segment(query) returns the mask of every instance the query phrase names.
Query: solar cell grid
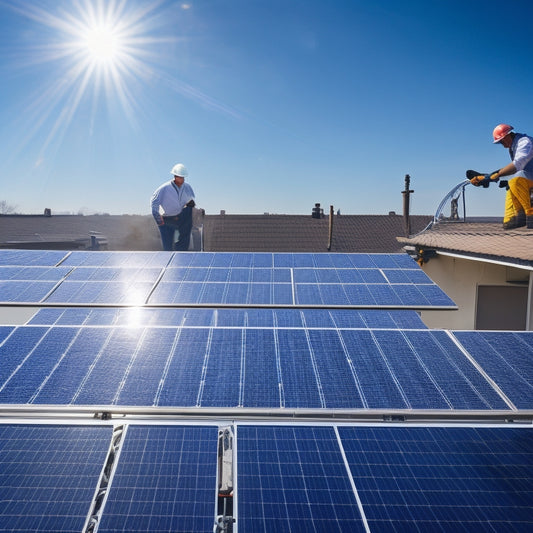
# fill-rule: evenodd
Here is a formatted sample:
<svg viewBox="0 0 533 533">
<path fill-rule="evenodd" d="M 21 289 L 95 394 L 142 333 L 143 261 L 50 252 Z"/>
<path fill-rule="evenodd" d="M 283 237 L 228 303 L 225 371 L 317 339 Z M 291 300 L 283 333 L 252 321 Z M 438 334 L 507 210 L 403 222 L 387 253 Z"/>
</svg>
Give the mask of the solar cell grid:
<svg viewBox="0 0 533 533">
<path fill-rule="evenodd" d="M 75 267 L 70 273 L 67 281 L 116 281 L 137 282 L 142 281 L 155 282 L 163 270 L 160 268 L 144 268 L 122 267 L 107 267 L 103 268 L 95 267 Z"/>
<path fill-rule="evenodd" d="M 392 255 L 342 254 L 206 254 L 202 252 L 171 253 L 83 252 L 79 251 L 66 254 L 60 265 L 53 268 L 0 265 L 0 292 L 2 301 L 23 303 L 40 302 L 46 298 L 46 303 L 66 304 L 137 305 L 148 303 L 156 305 L 184 304 L 201 305 L 349 306 L 370 307 L 391 306 L 429 307 L 433 306 L 454 307 L 453 302 L 413 263 Z M 44 280 L 55 280 L 59 286 L 41 284 Z M 22 261 L 27 257 L 23 255 L 17 258 Z"/>
<path fill-rule="evenodd" d="M 62 264 L 68 266 L 105 267 L 127 267 L 144 268 L 148 267 L 161 268 L 166 267 L 173 255 L 166 252 L 111 252 L 103 251 L 99 252 L 89 251 L 75 251 L 68 255 Z"/>
<path fill-rule="evenodd" d="M 217 448 L 217 426 L 130 426 L 126 434 L 99 528 L 99 533 L 124 532 L 144 532 L 159 533 L 171 531 L 194 532 L 213 531 L 216 496 Z"/>
<path fill-rule="evenodd" d="M 375 310 L 313 309 L 270 309 L 262 308 L 238 309 L 224 308 L 220 309 L 208 308 L 197 309 L 193 308 L 84 308 L 42 308 L 30 319 L 29 324 L 38 325 L 89 325 L 170 326 L 243 327 L 275 327 L 289 328 L 293 327 L 344 328 L 376 328 L 427 329 L 417 312 L 409 310 L 391 310 L 387 311 Z"/>
<path fill-rule="evenodd" d="M 126 282 L 118 281 L 105 282 L 101 281 L 82 282 L 80 281 L 66 281 L 57 286 L 53 292 L 46 298 L 46 303 L 57 304 L 62 304 L 66 303 L 81 304 L 89 303 L 94 305 L 101 304 L 115 304 L 140 305 L 144 304 L 151 292 L 153 286 L 153 282 L 130 280 Z"/>
<path fill-rule="evenodd" d="M 0 250 L 0 265 L 15 266 L 49 266 L 51 267 L 59 264 L 68 256 L 70 252 L 60 251 L 34 250 L 13 250 L 8 249 L 4 250 Z"/>
<path fill-rule="evenodd" d="M 32 281 L 11 280 L 7 281 L 0 281 L 0 297 L 2 302 L 33 303 L 38 303 L 44 300 L 49 293 L 53 290 L 56 285 L 56 281 Z"/>
<path fill-rule="evenodd" d="M 489 377 L 494 380 L 517 409 L 533 409 L 533 332 L 496 332 L 480 331 L 472 332 L 454 331 L 454 335 L 482 367 Z"/>
<path fill-rule="evenodd" d="M 14 330 L 14 326 L 0 326 L 0 345 L 4 340 L 4 339 L 8 337 L 12 332 Z"/>
<path fill-rule="evenodd" d="M 269 532 L 274 531 L 313 531 L 348 532 L 365 531 L 363 523 L 339 448 L 332 427 L 297 427 L 239 426 L 237 434 L 238 448 L 238 519 L 239 531 Z"/>
<path fill-rule="evenodd" d="M 49 426 L 11 425 L 0 425 L 0 513 L 0 530 L 7 532 L 49 532 L 53 533 L 82 531 L 108 449 L 111 437 L 111 427 Z"/>
<path fill-rule="evenodd" d="M 0 280 L 5 281 L 9 280 L 46 281 L 58 281 L 63 279 L 72 269 L 68 267 L 31 267 L 9 266 L 0 266 Z"/>
<path fill-rule="evenodd" d="M 313 328 L 307 327 L 306 313 L 283 316 L 287 310 L 269 311 L 269 326 L 253 327 L 244 313 L 228 313 L 205 313 L 201 321 L 211 321 L 210 326 L 196 325 L 193 315 L 190 326 L 186 326 L 188 318 L 182 313 L 175 315 L 182 323 L 174 327 L 147 327 L 137 325 L 146 322 L 139 318 L 136 326 L 55 326 L 51 327 L 21 326 L 9 332 L 0 346 L 0 399 L 7 404 L 42 403 L 86 405 L 153 405 L 183 407 L 320 407 L 332 409 L 508 409 L 513 407 L 446 332 L 428 330 Z M 503 391 L 509 388 L 529 392 L 530 386 L 521 374 L 512 370 L 507 361 L 496 353 L 489 369 L 497 387 L 501 378 Z M 239 323 L 229 328 L 227 317 L 238 317 Z M 261 310 L 252 320 L 263 321 L 266 310 Z M 521 408 L 529 408 L 530 404 L 525 396 Z M 521 366 L 528 370 L 527 359 Z M 280 321 L 290 325 L 280 328 Z M 89 320 L 81 314 L 80 321 Z"/>
<path fill-rule="evenodd" d="M 355 484 L 371 531 L 514 531 L 529 531 L 533 525 L 530 502 L 533 495 L 533 432 L 528 428 L 448 427 L 340 427 L 338 429 Z"/>
</svg>

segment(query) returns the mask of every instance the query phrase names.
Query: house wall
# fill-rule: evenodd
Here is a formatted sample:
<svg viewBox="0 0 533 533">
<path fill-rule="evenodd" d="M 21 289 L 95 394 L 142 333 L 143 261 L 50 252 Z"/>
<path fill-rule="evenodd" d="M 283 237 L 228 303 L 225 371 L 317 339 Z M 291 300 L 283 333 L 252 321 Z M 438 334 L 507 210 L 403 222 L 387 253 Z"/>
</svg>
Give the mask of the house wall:
<svg viewBox="0 0 533 533">
<path fill-rule="evenodd" d="M 475 329 L 477 290 L 478 285 L 516 286 L 517 281 L 529 281 L 530 285 L 529 292 L 532 292 L 531 285 L 533 277 L 528 270 L 510 267 L 477 260 L 472 260 L 442 255 L 437 255 L 422 266 L 426 274 L 446 292 L 458 306 L 458 311 L 421 311 L 421 318 L 428 327 L 435 328 L 466 330 Z M 530 311 L 526 328 L 532 330 L 532 314 L 531 310 L 532 300 L 530 296 L 529 307 Z M 496 307 L 493 312 L 499 313 Z"/>
</svg>

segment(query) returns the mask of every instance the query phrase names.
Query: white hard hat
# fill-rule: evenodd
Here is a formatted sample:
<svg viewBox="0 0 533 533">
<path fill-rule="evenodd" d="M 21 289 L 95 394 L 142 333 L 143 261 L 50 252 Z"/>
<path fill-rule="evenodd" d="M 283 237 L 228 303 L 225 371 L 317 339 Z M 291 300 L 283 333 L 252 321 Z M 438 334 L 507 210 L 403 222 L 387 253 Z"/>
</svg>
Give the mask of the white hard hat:
<svg viewBox="0 0 533 533">
<path fill-rule="evenodd" d="M 175 176 L 179 176 L 185 178 L 189 177 L 188 176 L 188 172 L 186 168 L 183 164 L 179 163 L 175 165 L 174 166 L 171 171 L 171 174 Z"/>
</svg>

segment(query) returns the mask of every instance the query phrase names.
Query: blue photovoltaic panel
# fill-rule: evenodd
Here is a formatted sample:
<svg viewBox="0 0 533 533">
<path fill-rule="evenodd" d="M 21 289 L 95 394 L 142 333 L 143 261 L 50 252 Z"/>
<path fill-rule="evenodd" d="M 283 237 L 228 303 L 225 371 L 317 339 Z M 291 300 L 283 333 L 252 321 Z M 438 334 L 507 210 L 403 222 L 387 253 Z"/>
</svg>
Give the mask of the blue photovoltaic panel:
<svg viewBox="0 0 533 533">
<path fill-rule="evenodd" d="M 150 282 L 154 283 L 158 278 L 162 270 L 161 268 L 139 268 L 117 267 L 107 267 L 103 268 L 93 267 L 78 267 L 70 270 L 72 270 L 68 277 L 68 281 L 123 281 L 131 283 L 140 282 Z"/>
<path fill-rule="evenodd" d="M 338 306 L 361 307 L 455 307 L 454 303 L 423 272 L 413 260 L 403 254 L 255 254 L 187 252 L 178 253 L 158 252 L 71 252 L 60 258 L 60 265 L 49 269 L 32 267 L 32 257 L 23 255 L 3 258 L 0 250 L 0 278 L 8 278 L 9 282 L 0 280 L 1 302 L 39 303 L 53 287 L 35 283 L 53 279 L 59 284 L 46 300 L 46 304 L 144 305 L 177 305 L 308 306 L 317 307 Z M 20 265 L 11 264 L 19 257 Z"/>
<path fill-rule="evenodd" d="M 32 303 L 38 303 L 45 299 L 48 293 L 55 287 L 57 283 L 53 281 L 11 281 L 0 281 L 0 301 L 5 302 Z"/>
<path fill-rule="evenodd" d="M 491 379 L 492 378 L 514 405 L 520 409 L 533 409 L 533 332 L 496 332 L 480 331 L 476 332 L 456 331 L 452 333 L 476 360 Z"/>
<path fill-rule="evenodd" d="M 174 326 L 253 327 L 271 327 L 346 328 L 427 329 L 416 311 L 406 310 L 392 310 L 386 311 L 374 310 L 314 309 L 268 309 L 262 308 L 252 309 L 166 308 L 48 308 L 40 309 L 28 323 L 34 325 L 85 325 Z"/>
<path fill-rule="evenodd" d="M 59 281 L 65 278 L 72 269 L 69 267 L 32 267 L 10 266 L 0 266 L 0 280 L 3 281 L 11 280 L 24 281 Z"/>
<path fill-rule="evenodd" d="M 160 281 L 147 303 L 154 305 L 161 304 L 196 304 L 219 305 L 235 304 L 242 305 L 293 305 L 292 288 L 291 283 L 265 283 L 249 282 L 245 283 L 233 282 L 207 282 L 203 283 L 193 282 L 170 282 Z"/>
<path fill-rule="evenodd" d="M 81 532 L 88 515 L 112 436 L 112 429 L 108 427 L 0 425 L 0 517 L 0 530 L 4 532 Z"/>
<path fill-rule="evenodd" d="M 133 280 L 125 282 L 120 281 L 106 282 L 87 282 L 65 281 L 58 286 L 46 299 L 46 303 L 59 304 L 65 303 L 78 304 L 119 304 L 140 305 L 144 304 L 150 293 L 153 286 L 153 282 L 137 282 Z"/>
<path fill-rule="evenodd" d="M 377 330 L 369 333 L 345 332 L 344 337 L 358 375 L 364 374 L 366 379 L 361 379 L 363 391 L 370 395 L 383 392 L 399 394 L 407 408 L 424 409 L 505 409 L 506 405 L 502 399 L 464 356 L 443 331 L 421 331 L 421 336 L 415 331 L 381 331 Z M 352 347 L 363 357 L 360 361 L 352 355 Z M 389 381 L 389 387 L 379 383 L 380 378 Z M 360 351 L 360 346 L 366 346 L 370 349 L 365 353 Z M 374 382 L 378 388 L 368 387 L 368 381 Z M 385 400 L 384 408 L 392 401 L 390 397 Z M 367 359 L 374 349 L 372 360 Z"/>
<path fill-rule="evenodd" d="M 193 327 L 117 327 L 19 326 L 0 345 L 0 402 L 17 404 L 138 405 L 158 406 L 334 408 L 457 409 L 509 409 L 501 396 L 444 331 L 383 329 L 325 329 L 298 327 Z M 500 358 L 501 372 L 507 372 L 507 363 Z M 521 376 L 513 376 L 520 387 Z"/>
<path fill-rule="evenodd" d="M 165 252 L 114 252 L 100 251 L 96 252 L 92 251 L 76 251 L 69 254 L 62 264 L 68 266 L 104 267 L 153 268 L 165 268 L 171 259 L 172 254 Z"/>
<path fill-rule="evenodd" d="M 411 269 L 384 269 L 382 272 L 385 277 L 389 283 L 400 283 L 429 284 L 433 284 L 433 283 L 424 271 L 418 268 L 413 268 Z"/>
<path fill-rule="evenodd" d="M 11 334 L 14 329 L 14 326 L 0 326 L 0 345 L 4 340 L 5 338 Z"/>
<path fill-rule="evenodd" d="M 530 428 L 456 427 L 338 427 L 339 433 L 370 531 L 390 532 L 405 531 L 440 531 L 444 532 L 471 531 L 531 531 L 533 527 L 531 504 L 533 500 L 533 432 Z"/>
<path fill-rule="evenodd" d="M 69 255 L 69 252 L 61 251 L 33 250 L 0 250 L 0 265 L 13 266 L 48 266 L 52 267 L 61 263 L 63 259 Z"/>
<path fill-rule="evenodd" d="M 213 530 L 216 502 L 217 444 L 218 427 L 212 426 L 130 426 L 127 431 L 98 530 L 101 533 L 124 532 L 207 532 Z"/>
<path fill-rule="evenodd" d="M 357 503 L 339 447 L 333 427 L 281 427 L 241 425 L 237 428 L 238 531 L 266 532 L 279 531 L 305 531 L 350 532 L 365 531 Z"/>
</svg>

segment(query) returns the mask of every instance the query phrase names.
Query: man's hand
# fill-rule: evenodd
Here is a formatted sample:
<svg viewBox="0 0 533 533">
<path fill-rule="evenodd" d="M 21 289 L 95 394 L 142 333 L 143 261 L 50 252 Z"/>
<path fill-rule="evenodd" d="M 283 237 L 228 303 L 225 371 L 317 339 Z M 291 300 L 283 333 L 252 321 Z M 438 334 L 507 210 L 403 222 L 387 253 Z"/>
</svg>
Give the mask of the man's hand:
<svg viewBox="0 0 533 533">
<path fill-rule="evenodd" d="M 490 181 L 487 177 L 487 175 L 478 175 L 470 179 L 470 182 L 475 186 L 481 186 L 479 185 L 488 186 L 490 182 Z"/>
<path fill-rule="evenodd" d="M 489 174 L 481 174 L 474 176 L 470 178 L 470 182 L 475 186 L 482 186 L 485 188 L 489 187 L 490 183 L 499 181 L 499 170 Z M 467 175 L 468 177 L 468 172 Z"/>
<path fill-rule="evenodd" d="M 194 200 L 190 200 L 186 205 L 186 207 L 190 207 L 191 208 L 195 207 L 195 203 Z"/>
</svg>

